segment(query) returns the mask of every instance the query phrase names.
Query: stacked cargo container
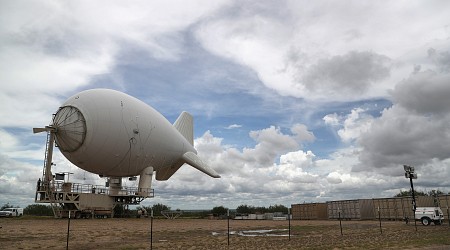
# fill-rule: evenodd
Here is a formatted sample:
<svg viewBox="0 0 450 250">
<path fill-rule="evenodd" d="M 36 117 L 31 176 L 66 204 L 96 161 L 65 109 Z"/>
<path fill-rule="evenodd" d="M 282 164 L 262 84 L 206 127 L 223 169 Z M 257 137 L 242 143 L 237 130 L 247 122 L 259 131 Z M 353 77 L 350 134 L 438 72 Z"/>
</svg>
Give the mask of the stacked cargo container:
<svg viewBox="0 0 450 250">
<path fill-rule="evenodd" d="M 450 219 L 450 194 L 446 194 L 448 195 L 440 195 L 438 198 L 439 206 L 442 210 L 446 219 Z"/>
<path fill-rule="evenodd" d="M 374 213 L 376 217 L 385 220 L 395 220 L 402 219 L 406 217 L 410 217 L 413 216 L 412 209 L 410 209 L 411 205 L 411 199 L 400 197 L 396 198 L 379 198 L 373 199 L 374 207 Z"/>
<path fill-rule="evenodd" d="M 295 220 L 313 220 L 328 219 L 327 203 L 305 203 L 303 204 L 293 204 L 292 207 L 292 218 Z"/>
<path fill-rule="evenodd" d="M 328 210 L 328 219 L 338 219 L 340 218 L 346 220 L 356 219 L 357 220 L 374 219 L 373 206 L 373 201 L 370 199 L 359 199 L 357 200 L 351 200 L 333 201 L 327 202 Z"/>
<path fill-rule="evenodd" d="M 450 207 L 450 194 L 446 194 L 448 195 L 441 195 L 438 197 L 439 205 L 440 206 L 442 210 L 446 209 Z"/>
<path fill-rule="evenodd" d="M 364 199 L 350 200 L 330 201 L 326 203 L 315 203 L 293 204 L 292 207 L 292 218 L 296 220 L 336 219 L 351 220 L 363 220 L 378 219 L 379 217 L 384 220 L 402 220 L 406 218 L 414 218 L 412 202 L 412 197 L 397 197 L 393 198 L 384 198 Z M 416 197 L 416 207 L 429 207 L 440 206 L 445 214 L 445 212 L 450 205 L 450 195 L 442 195 L 437 198 L 430 196 L 420 196 Z M 450 207 L 448 212 L 446 213 L 450 213 Z"/>
</svg>

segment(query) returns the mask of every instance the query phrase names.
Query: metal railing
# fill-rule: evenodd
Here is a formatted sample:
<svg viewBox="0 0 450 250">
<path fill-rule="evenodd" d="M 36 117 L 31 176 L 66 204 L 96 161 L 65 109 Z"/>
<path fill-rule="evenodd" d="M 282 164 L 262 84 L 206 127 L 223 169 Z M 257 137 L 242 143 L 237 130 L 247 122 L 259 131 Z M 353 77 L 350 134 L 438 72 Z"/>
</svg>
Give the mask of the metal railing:
<svg viewBox="0 0 450 250">
<path fill-rule="evenodd" d="M 149 194 L 152 198 L 154 190 L 150 188 L 143 188 L 122 186 L 121 189 L 114 189 L 101 185 L 86 184 L 78 183 L 74 183 L 62 181 L 51 181 L 49 187 L 53 193 L 58 192 L 86 193 L 102 194 L 116 196 L 139 196 L 142 194 Z M 37 190 L 46 190 L 49 188 L 42 182 Z"/>
</svg>

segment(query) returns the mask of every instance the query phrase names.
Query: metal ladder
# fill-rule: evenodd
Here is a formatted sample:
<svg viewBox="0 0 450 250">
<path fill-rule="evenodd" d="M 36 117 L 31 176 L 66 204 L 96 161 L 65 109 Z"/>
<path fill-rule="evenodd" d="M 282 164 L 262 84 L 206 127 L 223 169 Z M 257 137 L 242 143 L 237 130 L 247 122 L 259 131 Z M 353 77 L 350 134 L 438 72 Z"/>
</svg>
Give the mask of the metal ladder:
<svg viewBox="0 0 450 250">
<path fill-rule="evenodd" d="M 61 218 L 61 210 L 58 200 L 57 202 L 56 192 L 54 192 L 55 187 L 53 181 L 48 177 L 51 176 L 51 171 L 48 171 L 51 169 L 52 161 L 53 146 L 54 136 L 53 132 L 51 130 L 47 130 L 47 135 L 45 155 L 44 165 L 43 172 L 43 178 L 42 178 L 44 186 L 46 192 L 46 196 L 50 202 L 50 205 L 53 211 L 54 217 L 57 218 Z M 59 196 L 58 199 L 59 201 Z"/>
<path fill-rule="evenodd" d="M 47 132 L 46 147 L 45 152 L 44 165 L 42 175 L 42 180 L 45 180 L 46 174 L 46 167 L 48 159 L 48 152 L 49 148 L 50 134 L 52 132 L 48 131 Z"/>
</svg>

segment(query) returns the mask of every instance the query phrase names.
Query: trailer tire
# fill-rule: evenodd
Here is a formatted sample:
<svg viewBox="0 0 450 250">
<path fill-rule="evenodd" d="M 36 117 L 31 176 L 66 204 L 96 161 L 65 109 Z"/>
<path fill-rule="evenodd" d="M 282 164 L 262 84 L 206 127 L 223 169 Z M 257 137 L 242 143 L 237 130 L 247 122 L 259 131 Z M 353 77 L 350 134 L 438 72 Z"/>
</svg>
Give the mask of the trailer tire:
<svg viewBox="0 0 450 250">
<path fill-rule="evenodd" d="M 423 217 L 422 219 L 421 217 L 421 221 L 424 226 L 426 226 L 430 225 L 431 221 L 431 219 L 427 217 Z"/>
</svg>

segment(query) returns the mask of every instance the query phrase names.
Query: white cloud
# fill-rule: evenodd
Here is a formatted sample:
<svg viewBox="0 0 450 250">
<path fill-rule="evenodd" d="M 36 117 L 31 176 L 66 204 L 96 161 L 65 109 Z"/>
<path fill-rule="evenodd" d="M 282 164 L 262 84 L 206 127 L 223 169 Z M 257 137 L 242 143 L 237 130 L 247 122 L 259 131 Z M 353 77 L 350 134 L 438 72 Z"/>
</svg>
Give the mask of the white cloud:
<svg viewBox="0 0 450 250">
<path fill-rule="evenodd" d="M 367 114 L 365 114 L 363 109 L 358 108 L 352 110 L 350 114 L 348 115 L 344 121 L 344 127 L 338 131 L 339 135 L 344 142 L 348 142 L 355 139 L 359 138 L 361 134 L 369 130 L 372 122 L 373 121 L 373 117 Z"/>
<path fill-rule="evenodd" d="M 387 97 L 387 92 L 400 79 L 397 71 L 403 71 L 403 67 L 391 66 L 390 57 L 394 60 L 417 48 L 417 44 L 425 44 L 437 39 L 443 40 L 447 38 L 446 26 L 448 22 L 447 14 L 443 10 L 447 4 L 436 2 L 420 7 L 388 2 L 382 4 L 364 3 L 343 4 L 337 2 L 332 4 L 320 2 L 287 1 L 282 4 L 271 3 L 253 6 L 247 3 L 240 3 L 240 8 L 233 8 L 233 16 L 219 16 L 201 24 L 196 31 L 196 36 L 206 49 L 215 54 L 229 59 L 254 70 L 265 86 L 276 91 L 281 95 L 298 97 L 310 100 L 358 100 L 375 97 Z M 405 27 L 401 31 L 396 27 Z M 335 87 L 330 90 L 330 85 Z"/>
<path fill-rule="evenodd" d="M 371 115 L 367 114 L 365 109 L 360 108 L 354 108 L 348 115 L 344 116 L 340 116 L 335 113 L 326 115 L 322 119 L 326 125 L 332 125 L 333 129 L 337 129 L 337 133 L 342 141 L 347 143 L 352 142 L 360 137 L 361 134 L 368 131 L 374 119 Z"/>
<path fill-rule="evenodd" d="M 273 126 L 269 127 L 269 128 L 257 131 L 251 131 L 249 135 L 253 139 L 258 143 L 254 149 L 244 148 L 243 152 L 243 156 L 247 159 L 255 160 L 262 166 L 267 166 L 273 162 L 274 160 L 280 153 L 299 148 L 299 145 L 294 138 L 288 135 L 285 135 L 280 132 L 280 128 L 276 128 Z"/>
<path fill-rule="evenodd" d="M 183 41 L 181 32 L 194 23 L 212 13 L 226 2 L 191 2 L 187 3 L 176 1 L 162 3 L 141 1 L 131 4 L 118 1 L 83 1 L 75 3 L 51 1 L 36 2 L 7 1 L 0 11 L 1 20 L 0 27 L 0 46 L 3 52 L 0 56 L 0 107 L 0 116 L 9 118 L 1 120 L 0 126 L 29 127 L 48 124 L 49 114 L 53 113 L 62 101 L 60 96 L 66 96 L 73 91 L 92 82 L 95 77 L 109 73 L 117 64 L 118 56 L 131 46 L 144 51 L 151 57 L 161 60 L 177 60 L 183 52 Z M 126 86 L 114 86 L 119 89 Z M 102 17 L 98 19 L 100 11 Z"/>
<path fill-rule="evenodd" d="M 289 152 L 285 154 L 280 156 L 280 164 L 283 165 L 292 165 L 296 167 L 303 168 L 307 168 L 313 165 L 313 158 L 316 156 L 310 151 L 305 152 L 303 151 L 292 151 L 294 152 Z"/>
<path fill-rule="evenodd" d="M 449 153 L 444 149 L 450 146 L 450 132 L 448 126 L 449 118 L 433 117 L 419 115 L 409 112 L 399 106 L 395 106 L 385 111 L 384 110 L 382 117 L 373 122 L 370 131 L 362 135 L 358 142 L 363 146 L 364 151 L 361 157 L 361 161 L 366 163 L 370 166 L 381 168 L 387 167 L 393 164 L 397 165 L 405 164 L 420 165 L 425 163 L 434 158 L 443 160 L 450 157 Z"/>
<path fill-rule="evenodd" d="M 243 125 L 233 124 L 228 126 L 227 125 L 226 129 L 232 129 L 241 128 L 242 126 Z"/>
<path fill-rule="evenodd" d="M 342 183 L 342 181 L 341 177 L 338 173 L 334 172 L 330 173 L 327 177 L 327 181 L 331 184 L 338 184 Z"/>
<path fill-rule="evenodd" d="M 311 142 L 315 140 L 315 138 L 314 134 L 310 131 L 308 131 L 308 129 L 306 125 L 302 124 L 294 124 L 291 129 L 291 131 L 295 136 L 298 141 L 303 142 Z"/>
<path fill-rule="evenodd" d="M 350 100 L 354 97 L 359 98 L 358 95 L 365 94 L 375 84 L 389 77 L 390 73 L 390 59 L 385 56 L 380 55 L 370 52 L 361 52 L 351 51 L 344 55 L 338 55 L 328 59 L 321 59 L 314 65 L 310 69 L 302 78 L 298 79 L 308 90 L 311 93 L 329 97 L 334 96 L 333 98 L 344 99 Z"/>
<path fill-rule="evenodd" d="M 31 134 L 31 130 L 29 131 L 29 135 L 23 135 L 25 134 L 20 135 L 12 133 L 2 129 L 0 129 L 0 152 L 6 155 L 10 158 L 16 159 L 35 160 L 41 160 L 43 153 L 45 149 L 45 144 L 44 146 L 40 145 L 38 146 L 30 143 L 26 144 L 27 139 L 29 139 Z M 37 151 L 40 150 L 41 152 Z"/>
<path fill-rule="evenodd" d="M 3 154 L 0 154 L 0 193 L 2 193 L 2 197 L 0 199 L 0 204 L 10 203 L 12 205 L 19 205 L 22 207 L 26 204 L 31 204 L 34 200 L 34 196 L 36 184 L 42 170 L 30 164 L 14 160 Z"/>
<path fill-rule="evenodd" d="M 2 152 L 11 148 L 13 148 L 17 146 L 18 144 L 18 139 L 9 133 L 2 129 L 0 129 L 0 148 Z"/>
<path fill-rule="evenodd" d="M 364 150 L 361 156 L 361 161 L 377 168 L 384 168 L 395 165 L 404 164 L 419 166 L 429 164 L 432 159 L 445 160 L 450 158 L 450 153 L 444 149 L 450 147 L 450 131 L 448 125 L 450 121 L 450 110 L 447 96 L 450 92 L 450 87 L 447 83 L 450 78 L 448 72 L 444 71 L 436 72 L 428 70 L 424 72 L 413 72 L 410 77 L 399 83 L 392 92 L 393 106 L 383 111 L 382 116 L 373 122 L 369 130 L 365 131 L 358 140 Z"/>
<path fill-rule="evenodd" d="M 339 118 L 338 114 L 334 113 L 332 114 L 328 114 L 321 119 L 325 122 L 326 125 L 337 126 L 340 124 L 340 120 L 339 122 L 340 116 Z"/>
</svg>

